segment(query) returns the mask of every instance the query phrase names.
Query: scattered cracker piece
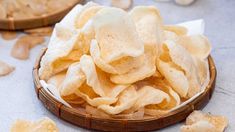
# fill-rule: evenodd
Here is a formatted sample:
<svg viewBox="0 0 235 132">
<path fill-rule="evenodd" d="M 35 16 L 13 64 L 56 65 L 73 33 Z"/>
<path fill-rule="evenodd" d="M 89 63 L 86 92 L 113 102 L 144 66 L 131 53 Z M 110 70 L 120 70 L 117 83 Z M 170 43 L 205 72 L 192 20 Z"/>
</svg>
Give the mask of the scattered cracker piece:
<svg viewBox="0 0 235 132">
<path fill-rule="evenodd" d="M 2 38 L 6 40 L 11 40 L 16 38 L 17 37 L 17 33 L 12 31 L 1 31 Z"/>
<path fill-rule="evenodd" d="M 50 119 L 46 117 L 47 118 L 44 118 L 40 120 L 34 122 L 23 120 L 18 120 L 13 124 L 11 128 L 11 132 L 59 132 L 59 131 L 56 125 L 53 120 Z"/>
<path fill-rule="evenodd" d="M 32 29 L 24 30 L 24 32 L 32 35 L 39 36 L 51 36 L 51 34 L 53 30 L 53 28 L 51 27 L 40 27 L 42 28 L 38 28 Z"/>
<path fill-rule="evenodd" d="M 44 38 L 45 37 L 40 36 L 26 35 L 21 37 L 17 40 L 17 41 L 13 47 L 11 51 L 11 56 L 15 58 L 23 60 L 28 59 L 29 55 L 29 53 L 30 49 L 34 47 L 39 44 L 43 43 L 45 41 Z"/>
<path fill-rule="evenodd" d="M 111 2 L 112 6 L 124 9 L 125 10 L 129 8 L 130 8 L 130 7 L 132 4 L 132 0 L 112 0 Z"/>
<path fill-rule="evenodd" d="M 187 117 L 186 121 L 186 125 L 183 125 L 181 128 L 181 132 L 215 132 L 223 132 L 227 126 L 228 124 L 228 119 L 226 117 L 217 115 L 212 115 L 207 113 L 203 113 L 200 111 L 194 111 Z"/>
<path fill-rule="evenodd" d="M 5 63 L 5 62 L 0 61 L 0 76 L 4 76 L 9 74 L 15 70 L 15 67 L 11 66 L 10 65 Z"/>
<path fill-rule="evenodd" d="M 191 125 L 185 125 L 181 127 L 181 132 L 219 132 L 217 131 L 216 130 L 216 129 L 214 125 L 207 121 L 199 121 Z"/>
</svg>

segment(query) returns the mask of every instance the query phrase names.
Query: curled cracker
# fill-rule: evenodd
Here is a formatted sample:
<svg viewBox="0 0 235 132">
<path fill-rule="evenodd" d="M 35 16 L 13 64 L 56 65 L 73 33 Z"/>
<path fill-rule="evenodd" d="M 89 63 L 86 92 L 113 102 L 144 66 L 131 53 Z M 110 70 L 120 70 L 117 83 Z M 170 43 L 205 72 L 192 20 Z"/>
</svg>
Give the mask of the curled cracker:
<svg viewBox="0 0 235 132">
<path fill-rule="evenodd" d="M 194 56 L 195 56 L 201 59 L 206 59 L 209 55 L 211 51 L 211 45 L 209 41 L 205 36 L 201 35 L 192 35 L 190 36 L 183 36 L 179 37 L 178 41 L 177 39 L 177 44 L 179 44 L 185 48 L 188 52 Z"/>
</svg>

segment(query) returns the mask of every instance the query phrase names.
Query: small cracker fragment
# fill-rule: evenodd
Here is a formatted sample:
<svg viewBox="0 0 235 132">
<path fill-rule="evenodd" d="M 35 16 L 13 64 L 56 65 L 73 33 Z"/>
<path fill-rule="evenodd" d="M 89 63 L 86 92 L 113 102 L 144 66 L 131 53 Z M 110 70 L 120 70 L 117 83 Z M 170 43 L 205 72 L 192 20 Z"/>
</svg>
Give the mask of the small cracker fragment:
<svg viewBox="0 0 235 132">
<path fill-rule="evenodd" d="M 47 118 L 44 118 L 40 120 L 34 122 L 30 121 L 22 120 L 18 120 L 13 124 L 11 128 L 11 132 L 59 132 L 59 131 L 55 123 L 50 119 L 46 117 Z"/>
<path fill-rule="evenodd" d="M 226 117 L 217 115 L 212 115 L 207 113 L 203 113 L 200 111 L 194 111 L 187 117 L 186 121 L 186 125 L 182 126 L 181 129 L 182 132 L 192 132 L 201 131 L 201 129 L 207 132 L 223 132 L 227 126 L 228 124 L 228 119 Z M 205 130 L 208 129 L 207 131 Z"/>
<path fill-rule="evenodd" d="M 207 121 L 199 121 L 191 125 L 183 125 L 180 129 L 181 132 L 200 132 L 198 131 L 203 132 L 217 132 L 215 126 L 209 122 Z"/>
<path fill-rule="evenodd" d="M 45 37 L 35 36 L 30 35 L 26 35 L 21 37 L 16 41 L 16 42 L 11 51 L 11 56 L 15 58 L 23 60 L 28 59 L 29 55 L 29 53 L 30 49 L 34 47 L 39 44 L 43 43 L 45 41 L 44 38 Z"/>
<path fill-rule="evenodd" d="M 112 6 L 120 8 L 125 10 L 129 8 L 131 7 L 129 6 L 131 6 L 133 1 L 131 0 L 112 0 L 111 3 Z"/>
<path fill-rule="evenodd" d="M 50 36 L 53 30 L 53 28 L 51 27 L 43 27 L 39 28 L 31 29 L 24 30 L 24 32 L 32 35 L 39 36 Z"/>
<path fill-rule="evenodd" d="M 16 38 L 17 37 L 17 33 L 12 31 L 1 31 L 2 38 L 6 40 L 11 40 Z"/>
<path fill-rule="evenodd" d="M 4 76 L 9 74 L 16 69 L 14 68 L 16 67 L 10 66 L 11 65 L 4 63 L 6 62 L 0 61 L 0 76 Z"/>
</svg>

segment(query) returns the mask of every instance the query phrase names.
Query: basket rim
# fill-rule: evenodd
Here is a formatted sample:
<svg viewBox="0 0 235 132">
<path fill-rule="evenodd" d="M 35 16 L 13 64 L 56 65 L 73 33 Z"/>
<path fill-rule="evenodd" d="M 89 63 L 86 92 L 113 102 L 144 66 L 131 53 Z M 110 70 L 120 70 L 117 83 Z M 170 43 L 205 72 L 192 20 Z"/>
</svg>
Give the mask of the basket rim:
<svg viewBox="0 0 235 132">
<path fill-rule="evenodd" d="M 61 119 L 77 125 L 81 127 L 85 127 L 79 124 L 74 123 L 71 119 L 69 119 L 61 116 L 61 110 L 76 116 L 77 117 L 85 118 L 85 122 L 87 119 L 89 122 L 94 121 L 101 121 L 111 123 L 120 123 L 122 124 L 128 122 L 128 124 L 143 123 L 147 123 L 148 121 L 150 125 L 151 124 L 155 121 L 160 120 L 168 120 L 168 119 L 173 117 L 174 116 L 180 115 L 184 116 L 179 118 L 181 119 L 176 119 L 175 121 L 171 121 L 171 123 L 165 123 L 168 125 L 164 125 L 161 128 L 165 127 L 178 122 L 181 121 L 186 118 L 188 114 L 190 114 L 193 110 L 202 109 L 209 101 L 213 93 L 215 85 L 217 72 L 216 69 L 215 64 L 210 54 L 208 57 L 209 68 L 210 74 L 210 79 L 208 84 L 206 87 L 204 92 L 200 94 L 200 95 L 183 106 L 165 114 L 158 117 L 154 116 L 148 118 L 140 119 L 128 119 L 108 118 L 102 118 L 95 116 L 90 115 L 92 114 L 78 112 L 80 111 L 79 110 L 75 108 L 70 108 L 58 101 L 53 97 L 45 90 L 42 87 L 39 81 L 38 70 L 40 66 L 40 62 L 42 57 L 45 53 L 47 49 L 48 48 L 44 48 L 37 59 L 33 69 L 33 77 L 36 91 L 38 98 L 40 93 L 42 97 L 43 96 L 44 96 L 49 100 L 47 100 L 58 108 L 59 113 L 56 113 L 52 111 L 52 110 L 48 108 L 49 112 L 50 111 Z M 106 130 L 105 128 L 101 129 L 94 128 L 86 125 L 85 128 L 91 129 L 102 130 Z M 46 108 L 50 106 L 47 106 L 39 97 L 39 100 L 43 103 Z M 156 130 L 151 128 L 150 128 L 146 128 L 146 130 Z"/>
</svg>

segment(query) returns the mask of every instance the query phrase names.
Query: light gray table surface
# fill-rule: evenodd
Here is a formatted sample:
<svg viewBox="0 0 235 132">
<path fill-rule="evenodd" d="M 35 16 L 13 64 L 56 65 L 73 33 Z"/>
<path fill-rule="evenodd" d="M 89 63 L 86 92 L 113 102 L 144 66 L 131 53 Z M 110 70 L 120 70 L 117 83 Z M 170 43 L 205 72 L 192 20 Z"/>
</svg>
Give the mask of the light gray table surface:
<svg viewBox="0 0 235 132">
<path fill-rule="evenodd" d="M 213 49 L 211 53 L 214 59 L 217 69 L 217 78 L 216 87 L 212 98 L 208 104 L 203 110 L 205 112 L 210 112 L 213 114 L 225 115 L 229 120 L 229 125 L 226 131 L 229 132 L 235 132 L 235 65 L 235 0 L 198 0 L 190 6 L 184 7 L 176 5 L 172 2 L 157 3 L 152 0 L 134 0 L 134 5 L 154 5 L 159 8 L 164 19 L 164 22 L 168 24 L 172 24 L 195 19 L 203 18 L 206 23 L 205 35 L 208 37 L 212 45 Z M 48 111 L 37 98 L 33 87 L 32 68 L 36 58 L 41 48 L 45 46 L 45 45 L 38 46 L 31 51 L 29 60 L 22 61 L 12 58 L 10 55 L 11 48 L 16 40 L 6 41 L 0 38 L 0 59 L 16 67 L 16 70 L 11 74 L 4 77 L 0 77 L 0 132 L 8 132 L 10 125 L 17 119 L 22 119 L 35 120 L 46 116 L 54 120 L 58 126 L 61 132 L 67 132 L 88 131 L 77 127 L 59 119 Z M 179 131 L 180 126 L 184 123 L 179 123 L 158 131 L 167 132 L 172 132 Z M 106 3 L 108 0 L 96 0 L 96 2 L 102 3 Z"/>
</svg>

